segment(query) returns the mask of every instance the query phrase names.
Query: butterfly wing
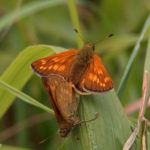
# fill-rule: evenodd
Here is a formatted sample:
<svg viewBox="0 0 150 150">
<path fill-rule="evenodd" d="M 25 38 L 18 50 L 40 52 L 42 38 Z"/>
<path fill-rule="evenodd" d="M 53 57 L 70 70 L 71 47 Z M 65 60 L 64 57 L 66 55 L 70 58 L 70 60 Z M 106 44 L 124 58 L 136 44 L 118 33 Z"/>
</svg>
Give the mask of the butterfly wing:
<svg viewBox="0 0 150 150">
<path fill-rule="evenodd" d="M 79 93 L 81 94 L 80 92 L 84 93 L 82 94 L 100 93 L 110 90 L 113 88 L 113 82 L 112 80 L 106 71 L 100 59 L 97 55 L 94 55 L 93 58 L 90 63 L 87 70 L 83 76 L 83 77 L 79 83 L 77 87 L 77 92 L 80 91 Z"/>
<path fill-rule="evenodd" d="M 73 89 L 72 83 L 70 82 L 64 81 L 60 84 L 62 85 L 58 87 L 56 92 L 57 98 L 57 106 L 59 109 L 62 115 L 65 120 L 73 125 L 79 122 L 79 120 L 77 116 L 78 103 L 76 99 L 75 93 Z"/>
<path fill-rule="evenodd" d="M 69 72 L 68 72 L 71 65 L 75 58 L 78 51 L 74 50 L 70 50 L 70 51 L 65 52 L 54 55 L 44 58 L 38 60 L 32 63 L 31 66 L 32 70 L 39 76 L 42 77 L 47 76 L 51 74 L 56 74 L 60 75 L 64 77 L 67 77 Z"/>
<path fill-rule="evenodd" d="M 47 93 L 49 97 L 54 110 L 55 114 L 57 120 L 63 120 L 60 118 L 62 118 L 58 109 L 57 108 L 56 104 L 55 103 L 56 96 L 55 93 L 56 89 L 55 85 L 55 81 L 54 80 L 51 84 L 51 86 L 49 86 L 47 80 L 49 80 L 45 77 L 43 77 L 41 78 L 45 89 L 46 89 Z"/>
<path fill-rule="evenodd" d="M 56 75 L 49 75 L 47 78 L 47 83 L 51 89 L 52 89 L 56 92 L 54 92 L 55 99 L 55 103 L 59 111 L 63 117 L 66 121 L 71 123 L 74 124 L 80 120 L 77 117 L 78 102 L 76 100 L 75 93 L 73 89 L 72 83 L 71 82 L 67 82 L 63 77 Z"/>
<path fill-rule="evenodd" d="M 60 129 L 60 134 L 62 137 L 66 137 L 71 131 L 72 127 L 73 128 L 71 123 L 67 122 L 64 118 L 61 113 L 62 109 L 59 109 L 57 106 L 57 93 L 56 93 L 58 86 L 60 83 L 62 79 L 61 77 L 53 76 L 50 75 L 47 79 L 47 77 L 43 77 L 41 78 L 45 88 L 48 94 L 52 105 L 54 110 L 55 114 L 58 124 L 58 125 Z M 60 93 L 58 94 L 64 95 L 63 91 L 62 93 Z M 61 99 L 59 100 L 63 102 L 63 99 Z M 51 84 L 49 84 L 49 81 L 51 81 Z"/>
</svg>

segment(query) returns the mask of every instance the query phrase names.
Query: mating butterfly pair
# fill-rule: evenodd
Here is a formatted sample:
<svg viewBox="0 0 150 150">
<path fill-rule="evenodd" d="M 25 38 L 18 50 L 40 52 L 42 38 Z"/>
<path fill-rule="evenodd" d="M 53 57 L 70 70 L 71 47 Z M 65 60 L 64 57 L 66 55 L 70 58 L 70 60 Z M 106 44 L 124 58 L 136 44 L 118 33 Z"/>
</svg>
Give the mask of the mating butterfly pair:
<svg viewBox="0 0 150 150">
<path fill-rule="evenodd" d="M 105 92 L 113 88 L 113 82 L 112 80 L 106 71 L 99 57 L 94 54 L 94 43 L 89 43 L 79 50 L 72 50 L 44 58 L 38 60 L 32 63 L 31 66 L 33 70 L 37 75 L 41 77 L 45 88 L 49 96 L 54 109 L 56 118 L 60 129 L 60 133 L 62 137 L 66 137 L 74 126 L 79 123 L 79 119 L 77 117 L 77 113 L 78 103 L 76 100 L 74 90 L 80 94 L 85 95 L 95 93 L 100 93 Z"/>
</svg>

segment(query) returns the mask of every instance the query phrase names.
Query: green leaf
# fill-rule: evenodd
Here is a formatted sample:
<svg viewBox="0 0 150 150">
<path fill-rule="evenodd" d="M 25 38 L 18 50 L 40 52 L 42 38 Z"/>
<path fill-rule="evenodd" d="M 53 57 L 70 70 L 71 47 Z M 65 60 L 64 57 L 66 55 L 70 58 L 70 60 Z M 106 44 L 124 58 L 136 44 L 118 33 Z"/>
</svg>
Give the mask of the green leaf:
<svg viewBox="0 0 150 150">
<path fill-rule="evenodd" d="M 145 62 L 144 70 L 147 70 L 148 72 L 148 80 L 149 78 L 148 83 L 148 93 L 146 98 L 148 102 L 148 98 L 150 97 L 150 36 L 149 34 L 148 42 L 146 55 Z"/>
<path fill-rule="evenodd" d="M 48 56 L 54 54 L 54 49 L 56 53 L 61 51 L 61 52 L 65 50 L 62 48 L 51 46 L 40 45 L 38 46 L 32 46 L 27 48 L 21 52 L 13 62 L 6 70 L 3 74 L 0 79 L 13 87 L 19 90 L 23 88 L 23 87 L 29 79 L 33 73 L 30 68 L 30 65 L 33 61 L 43 57 Z M 15 97 L 15 96 L 11 94 L 7 91 L 0 87 L 0 98 L 1 96 L 0 103 L 0 118 L 2 117 L 8 108 L 12 103 Z"/>
<path fill-rule="evenodd" d="M 12 22 L 13 22 L 14 19 L 17 20 L 21 18 L 25 17 L 34 13 L 43 9 L 45 9 L 49 7 L 53 7 L 57 5 L 59 5 L 65 3 L 65 0 L 52 0 L 50 1 L 47 0 L 43 1 L 38 1 L 30 3 L 26 5 L 19 9 L 19 11 L 15 12 L 17 11 L 11 12 L 11 13 L 7 15 L 2 18 L 1 17 L 0 24 L 0 32 Z"/>
<path fill-rule="evenodd" d="M 76 33 L 76 38 L 78 46 L 78 48 L 82 48 L 84 44 L 83 40 L 80 38 L 83 37 L 81 30 L 79 19 L 76 6 L 75 1 L 76 0 L 68 0 L 68 6 L 70 13 L 70 14 L 72 21 L 74 29 L 75 29 L 80 33 Z M 79 36 L 80 34 L 81 36 L 82 37 Z"/>
<path fill-rule="evenodd" d="M 91 122 L 83 124 L 80 126 L 76 127 L 70 137 L 66 138 L 64 142 L 64 145 L 59 149 L 68 150 L 74 150 L 78 149 L 83 150 L 101 150 L 99 149 L 106 150 L 121 150 L 125 142 L 131 133 L 131 125 L 132 125 L 127 118 L 120 103 L 114 90 L 111 91 L 104 94 L 87 96 L 82 96 L 81 100 L 79 101 L 81 102 L 80 107 L 80 119 L 82 120 L 86 120 L 90 119 L 94 117 L 94 113 L 97 112 L 99 113 L 99 117 L 95 120 Z M 78 136 L 79 140 L 75 140 L 74 136 Z"/>
<path fill-rule="evenodd" d="M 127 65 L 124 73 L 121 80 L 117 93 L 120 99 L 121 99 L 122 96 L 125 88 L 125 86 L 127 82 L 128 77 L 132 67 L 134 61 L 136 56 L 140 49 L 140 46 L 145 34 L 146 34 L 150 27 L 150 17 L 149 15 L 148 19 L 147 19 L 142 31 L 140 36 L 135 46 L 131 56 Z"/>
<path fill-rule="evenodd" d="M 147 132 L 147 144 L 148 150 L 150 149 L 150 132 Z"/>
<path fill-rule="evenodd" d="M 5 145 L 0 144 L 0 149 L 3 150 L 30 150 L 32 149 L 23 148 L 11 146 Z"/>
<path fill-rule="evenodd" d="M 0 86 L 4 88 L 11 93 L 22 100 L 30 104 L 40 108 L 52 114 L 54 114 L 53 110 L 52 110 L 40 103 L 36 100 L 22 92 L 16 89 L 11 86 L 0 80 Z"/>
</svg>

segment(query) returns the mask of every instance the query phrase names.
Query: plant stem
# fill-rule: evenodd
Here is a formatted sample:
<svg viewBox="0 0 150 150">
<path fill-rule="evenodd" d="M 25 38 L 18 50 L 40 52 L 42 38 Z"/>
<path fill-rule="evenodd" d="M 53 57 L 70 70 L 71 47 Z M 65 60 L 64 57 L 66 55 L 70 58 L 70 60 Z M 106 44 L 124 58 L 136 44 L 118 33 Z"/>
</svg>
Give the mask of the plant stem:
<svg viewBox="0 0 150 150">
<path fill-rule="evenodd" d="M 75 1 L 76 0 L 68 0 L 68 5 L 71 17 L 72 22 L 73 24 L 73 28 L 76 29 L 78 29 L 76 30 L 80 33 L 79 34 L 74 34 L 76 35 L 77 45 L 78 43 L 78 48 L 79 48 L 83 47 L 84 43 L 82 39 L 80 38 L 83 37 L 81 31 L 81 29 L 78 15 L 76 6 Z M 80 34 L 80 37 L 79 35 Z"/>
</svg>

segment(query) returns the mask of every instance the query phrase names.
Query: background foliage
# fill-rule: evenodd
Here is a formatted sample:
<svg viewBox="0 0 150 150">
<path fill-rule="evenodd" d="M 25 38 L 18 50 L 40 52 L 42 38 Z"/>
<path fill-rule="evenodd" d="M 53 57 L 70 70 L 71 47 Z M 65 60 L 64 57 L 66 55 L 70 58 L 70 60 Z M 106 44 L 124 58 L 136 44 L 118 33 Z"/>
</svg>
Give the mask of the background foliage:
<svg viewBox="0 0 150 150">
<path fill-rule="evenodd" d="M 118 89 L 122 76 L 133 49 L 139 37 L 145 21 L 150 11 L 150 0 L 122 0 L 124 1 L 116 0 L 81 0 L 77 2 L 77 9 L 81 23 L 82 33 L 86 42 L 90 41 L 96 43 L 96 53 L 99 54 L 104 64 L 114 81 L 116 90 Z M 69 13 L 67 1 L 59 0 L 55 1 L 49 0 L 10 0 L 12 1 L 1 0 L 0 7 L 0 67 L 0 75 L 3 75 L 4 72 L 20 52 L 25 52 L 25 48 L 29 46 L 38 44 L 47 45 L 54 45 L 67 48 L 77 48 L 77 47 L 72 24 Z M 16 98 L 14 102 L 4 115 L 0 121 L 0 132 L 6 131 L 7 128 L 12 127 L 10 131 L 5 133 L 6 137 L 2 142 L 4 144 L 27 148 L 42 149 L 56 149 L 56 148 L 60 141 L 57 131 L 56 119 L 50 119 L 50 115 L 44 112 L 44 110 L 31 106 Z M 123 106 L 124 106 L 140 98 L 141 96 L 141 92 L 143 72 L 143 67 L 145 60 L 146 49 L 147 41 L 146 43 L 147 36 L 145 36 L 145 40 L 143 40 L 140 50 L 136 58 L 129 76 L 121 102 Z M 48 98 L 40 80 L 37 76 L 31 76 L 31 72 L 26 79 L 18 82 L 24 82 L 23 92 L 39 100 L 43 104 L 51 108 Z M 17 78 L 15 79 L 15 75 L 26 75 L 28 68 L 20 68 L 17 73 L 12 70 L 12 77 L 14 74 L 14 81 L 17 82 Z M 28 56 L 33 59 L 40 57 L 42 53 L 38 54 L 38 49 L 37 54 L 31 55 L 32 52 L 28 55 L 23 54 L 22 58 L 26 60 Z M 39 141 L 48 137 L 49 137 L 49 140 L 38 146 Z M 110 38 L 105 38 L 113 32 L 114 37 Z M 147 120 L 149 118 L 149 109 L 146 113 Z M 137 117 L 137 112 L 132 115 L 133 119 Z M 47 53 L 41 50 L 43 52 L 42 56 L 47 55 Z M 8 137 L 8 136 L 11 132 L 14 136 Z M 55 48 L 51 47 L 52 51 Z M 51 51 L 50 54 L 55 52 Z M 15 88 L 15 83 L 13 85 Z"/>
</svg>

